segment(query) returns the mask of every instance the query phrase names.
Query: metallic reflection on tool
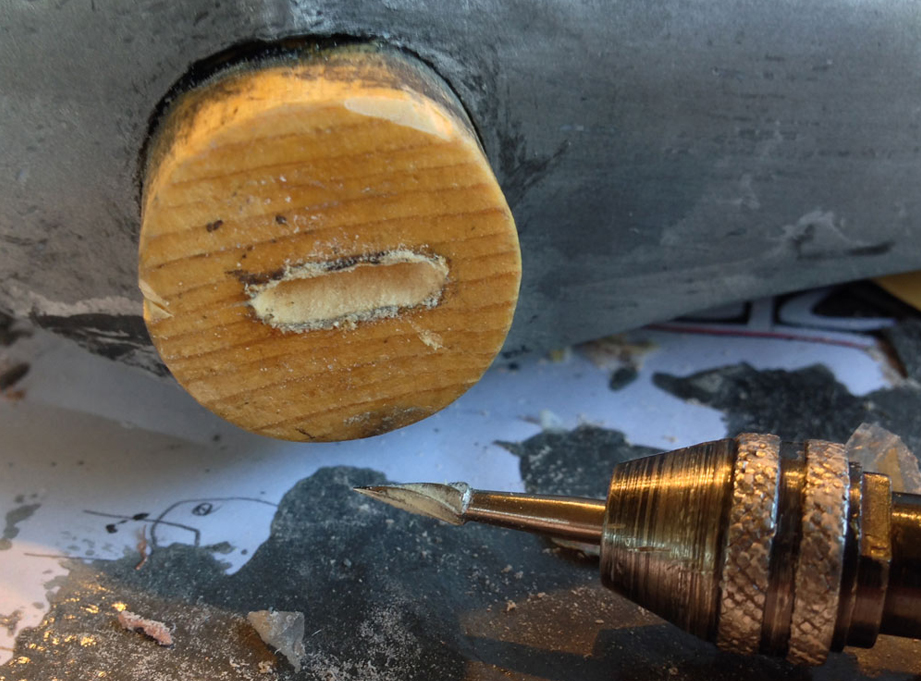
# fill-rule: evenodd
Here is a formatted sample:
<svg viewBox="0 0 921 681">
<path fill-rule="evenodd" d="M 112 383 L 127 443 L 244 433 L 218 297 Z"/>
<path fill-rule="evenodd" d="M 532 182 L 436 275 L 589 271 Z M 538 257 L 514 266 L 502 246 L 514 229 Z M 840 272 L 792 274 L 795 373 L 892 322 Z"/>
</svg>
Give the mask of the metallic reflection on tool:
<svg viewBox="0 0 921 681">
<path fill-rule="evenodd" d="M 602 580 L 605 585 L 678 626 L 729 651 L 778 655 L 799 664 L 821 664 L 830 652 L 849 646 L 872 647 L 880 633 L 921 639 L 921 495 L 892 493 L 887 476 L 862 472 L 858 464 L 848 463 L 843 445 L 813 440 L 802 443 L 781 442 L 776 436 L 747 434 L 618 464 L 614 469 L 607 501 L 473 490 L 464 483 L 444 485 L 426 483 L 358 488 L 361 493 L 403 509 L 459 525 L 471 520 L 600 546 Z"/>
</svg>

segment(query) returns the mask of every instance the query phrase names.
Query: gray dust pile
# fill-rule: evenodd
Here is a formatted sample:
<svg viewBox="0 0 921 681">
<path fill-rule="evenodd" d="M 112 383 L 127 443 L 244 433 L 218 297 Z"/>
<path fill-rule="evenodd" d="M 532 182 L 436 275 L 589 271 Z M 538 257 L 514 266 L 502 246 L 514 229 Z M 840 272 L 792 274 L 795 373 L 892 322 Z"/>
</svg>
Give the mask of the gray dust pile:
<svg viewBox="0 0 921 681">
<path fill-rule="evenodd" d="M 684 400 L 692 400 L 723 411 L 729 437 L 744 432 L 775 433 L 785 440 L 820 439 L 844 443 L 863 422 L 879 425 L 898 435 L 914 453 L 921 451 L 921 422 L 917 419 L 921 405 L 921 388 L 910 383 L 893 388 L 880 389 L 863 396 L 853 396 L 826 367 L 817 365 L 794 371 L 776 370 L 757 370 L 746 363 L 696 373 L 686 378 L 657 373 L 652 379 L 657 386 Z"/>
</svg>

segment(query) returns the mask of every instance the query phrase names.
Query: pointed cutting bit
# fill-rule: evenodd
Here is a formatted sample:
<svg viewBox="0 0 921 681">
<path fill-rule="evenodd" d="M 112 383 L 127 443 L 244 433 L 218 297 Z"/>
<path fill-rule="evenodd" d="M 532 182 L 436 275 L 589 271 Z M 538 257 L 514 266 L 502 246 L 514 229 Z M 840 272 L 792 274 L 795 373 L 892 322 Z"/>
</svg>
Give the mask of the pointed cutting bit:
<svg viewBox="0 0 921 681">
<path fill-rule="evenodd" d="M 466 483 L 439 484 L 433 483 L 407 483 L 409 484 L 356 487 L 354 491 L 402 510 L 432 518 L 454 525 L 462 525 L 466 521 L 465 514 L 472 491 Z"/>
<path fill-rule="evenodd" d="M 475 490 L 465 483 L 438 484 L 432 483 L 409 483 L 407 484 L 358 487 L 355 491 L 403 510 L 457 525 L 472 521 L 540 534 L 551 537 L 600 545 L 606 504 L 599 500 L 557 496 L 523 494 Z"/>
</svg>

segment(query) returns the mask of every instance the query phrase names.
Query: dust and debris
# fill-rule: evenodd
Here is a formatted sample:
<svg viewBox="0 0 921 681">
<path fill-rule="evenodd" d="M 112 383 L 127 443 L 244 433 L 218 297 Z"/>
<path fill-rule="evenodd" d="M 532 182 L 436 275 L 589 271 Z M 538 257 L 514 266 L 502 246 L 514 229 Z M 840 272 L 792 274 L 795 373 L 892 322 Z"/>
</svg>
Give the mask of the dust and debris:
<svg viewBox="0 0 921 681">
<path fill-rule="evenodd" d="M 0 395 L 5 400 L 9 402 L 18 402 L 26 398 L 26 391 L 22 389 L 18 389 L 16 390 L 11 390 L 3 391 Z"/>
<path fill-rule="evenodd" d="M 139 561 L 135 566 L 135 570 L 139 570 L 146 564 L 148 557 L 148 543 L 146 533 L 146 526 L 142 526 L 138 531 L 138 537 L 137 550 L 140 557 Z"/>
<path fill-rule="evenodd" d="M 899 362 L 907 377 L 916 382 L 921 383 L 921 319 L 909 317 L 894 326 L 884 329 L 881 333 L 897 356 Z"/>
<path fill-rule="evenodd" d="M 639 369 L 635 366 L 622 366 L 612 372 L 609 379 L 609 389 L 613 391 L 617 391 L 626 387 L 635 381 L 639 375 Z"/>
<path fill-rule="evenodd" d="M 32 329 L 24 322 L 4 312 L 0 312 L 0 346 L 4 347 L 8 347 L 12 345 L 21 338 L 29 338 L 32 334 Z"/>
<path fill-rule="evenodd" d="M 30 369 L 30 365 L 25 362 L 17 362 L 10 364 L 6 364 L 0 367 L 0 391 L 6 392 L 22 380 L 28 373 Z"/>
<path fill-rule="evenodd" d="M 637 339 L 633 335 L 623 334 L 617 334 L 578 345 L 575 349 L 600 368 L 610 370 L 614 372 L 624 369 L 638 371 L 642 366 L 646 355 L 659 347 L 652 341 L 644 339 Z"/>
<path fill-rule="evenodd" d="M 539 412 L 538 422 L 544 432 L 545 431 L 557 432 L 566 430 L 562 420 L 559 416 L 549 409 L 544 409 Z"/>
<path fill-rule="evenodd" d="M 521 417 L 523 421 L 540 426 L 542 430 L 552 432 L 565 432 L 568 430 L 565 426 L 563 419 L 550 409 L 544 409 L 539 411 L 538 416 L 525 416 Z"/>
<path fill-rule="evenodd" d="M 905 445 L 898 436 L 877 425 L 863 423 L 848 440 L 846 447 L 849 460 L 859 463 L 864 470 L 881 473 L 890 477 L 893 492 L 906 492 L 914 494 L 921 494 L 921 472 L 918 459 Z"/>
<path fill-rule="evenodd" d="M 444 348 L 444 341 L 441 335 L 432 331 L 425 329 L 415 322 L 410 319 L 409 323 L 411 327 L 416 333 L 420 340 L 427 346 L 433 350 L 439 350 Z"/>
<path fill-rule="evenodd" d="M 569 346 L 561 348 L 550 351 L 547 356 L 550 361 L 554 363 L 565 363 L 571 360 L 572 354 L 572 348 Z"/>
<path fill-rule="evenodd" d="M 680 398 L 722 410 L 729 437 L 745 432 L 773 433 L 785 440 L 821 439 L 844 443 L 862 423 L 877 424 L 900 436 L 912 452 L 921 452 L 921 429 L 918 425 L 917 415 L 921 406 L 921 388 L 907 383 L 891 388 L 880 389 L 863 396 L 853 396 L 825 366 L 815 365 L 794 371 L 778 370 L 757 370 L 744 362 L 680 377 L 662 373 L 653 375 L 653 384 Z"/>
<path fill-rule="evenodd" d="M 22 504 L 8 512 L 5 519 L 6 521 L 2 536 L 0 536 L 0 550 L 9 550 L 12 546 L 12 540 L 19 535 L 20 530 L 18 525 L 29 518 L 40 508 L 41 504 L 35 503 L 33 504 Z"/>
<path fill-rule="evenodd" d="M 886 384 L 893 386 L 899 386 L 912 379 L 906 379 L 905 370 L 891 346 L 887 344 L 876 344 L 865 349 L 866 353 L 879 368 Z"/>
<path fill-rule="evenodd" d="M 158 593 L 151 593 L 151 571 L 135 572 L 133 556 L 112 562 L 65 561 L 69 574 L 58 579 L 59 591 L 50 597 L 51 609 L 37 627 L 22 630 L 18 636 L 13 659 L 0 668 L 1 681 L 21 681 L 38 679 L 132 681 L 172 681 L 176 679 L 207 679 L 217 681 L 258 681 L 266 678 L 258 672 L 258 664 L 274 658 L 242 616 L 199 600 L 188 590 L 188 569 L 194 564 L 182 554 L 158 564 L 162 570 Z M 173 645 L 168 649 L 153 645 L 146 636 L 128 635 L 112 613 L 147 613 L 153 621 L 170 622 Z M 199 580 L 219 573 L 220 567 L 199 563 L 195 565 Z"/>
<path fill-rule="evenodd" d="M 651 341 L 643 339 L 636 339 L 628 335 L 614 335 L 576 346 L 576 350 L 600 368 L 610 371 L 609 382 L 609 388 L 613 391 L 621 390 L 635 381 L 639 376 L 639 370 L 642 366 L 645 356 L 657 348 L 656 344 Z"/>
<path fill-rule="evenodd" d="M 147 281 L 139 278 L 138 286 L 144 298 L 144 308 L 145 316 L 151 320 L 156 321 L 172 317 L 174 315 L 168 309 L 170 304 L 168 300 L 159 295 Z"/>
<path fill-rule="evenodd" d="M 493 607 L 498 619 L 508 599 L 520 604 L 533 592 L 562 593 L 576 584 L 589 586 L 599 599 L 620 601 L 598 584 L 596 563 L 568 562 L 541 551 L 545 543 L 536 536 L 479 526 L 457 528 L 394 510 L 360 511 L 367 500 L 353 493 L 352 487 L 387 483 L 382 473 L 341 467 L 322 469 L 285 494 L 272 524 L 270 537 L 240 570 L 228 576 L 211 552 L 178 543 L 153 551 L 144 570 L 136 571 L 137 553 L 112 561 L 73 562 L 42 624 L 18 636 L 15 657 L 29 657 L 29 664 L 0 667 L 0 679 L 69 678 L 63 670 L 80 668 L 88 679 L 102 670 L 110 681 L 157 681 L 180 678 L 263 679 L 257 663 L 275 658 L 245 619 L 246 613 L 272 606 L 275 610 L 304 612 L 308 636 L 300 673 L 280 657 L 273 670 L 274 678 L 362 680 L 462 679 L 477 647 L 458 614 Z M 172 624 L 175 643 L 166 656 L 152 646 L 131 645 L 104 623 L 115 604 Z M 46 645 L 48 640 L 89 632 L 98 637 L 93 649 Z M 527 578 L 495 579 L 506 565 L 528 565 Z M 511 669 L 527 667 L 528 652 L 510 649 L 506 665 Z M 545 646 L 533 633 L 522 638 L 528 645 Z M 98 606 L 99 615 L 83 608 L 88 605 Z M 228 659 L 238 662 L 239 670 L 229 666 Z"/>
<path fill-rule="evenodd" d="M 306 652 L 304 643 L 305 629 L 305 621 L 303 612 L 298 612 L 267 610 L 248 612 L 246 617 L 264 642 L 275 649 L 285 657 L 296 671 L 301 671 L 301 662 Z"/>
<path fill-rule="evenodd" d="M 30 364 L 23 362 L 6 364 L 4 369 L 0 370 L 0 395 L 7 401 L 15 402 L 24 399 L 26 392 L 22 389 L 14 389 L 15 386 L 26 376 L 30 368 Z"/>
<path fill-rule="evenodd" d="M 439 350 L 444 348 L 443 339 L 439 334 L 426 330 L 419 331 L 419 339 L 426 345 L 434 350 Z"/>
<path fill-rule="evenodd" d="M 563 432 L 545 431 L 521 443 L 498 442 L 500 445 L 521 459 L 520 468 L 527 492 L 601 498 L 606 497 L 613 466 L 620 462 L 657 453 L 655 449 L 630 444 L 622 433 L 589 425 L 583 425 L 571 431 Z"/>
<path fill-rule="evenodd" d="M 117 621 L 125 630 L 141 632 L 153 640 L 161 646 L 169 647 L 173 645 L 173 640 L 168 626 L 161 622 L 154 620 L 142 617 L 128 610 L 120 610 L 117 615 Z"/>
<path fill-rule="evenodd" d="M 214 544 L 210 544 L 203 547 L 206 550 L 212 553 L 227 555 L 233 552 L 235 548 L 230 542 L 223 541 Z"/>
<path fill-rule="evenodd" d="M 18 609 L 7 615 L 0 615 L 0 628 L 5 629 L 11 635 L 13 635 L 23 617 L 23 612 Z"/>
</svg>

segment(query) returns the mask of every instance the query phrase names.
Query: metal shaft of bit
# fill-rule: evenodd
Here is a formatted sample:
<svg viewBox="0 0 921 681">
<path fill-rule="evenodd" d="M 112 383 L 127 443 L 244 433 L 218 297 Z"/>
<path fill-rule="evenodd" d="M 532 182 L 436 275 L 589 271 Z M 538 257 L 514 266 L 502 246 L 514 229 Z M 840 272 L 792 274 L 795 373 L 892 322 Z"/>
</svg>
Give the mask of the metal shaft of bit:
<svg viewBox="0 0 921 681">
<path fill-rule="evenodd" d="M 571 497 L 474 490 L 465 483 L 440 484 L 430 483 L 408 483 L 410 484 L 374 486 L 356 488 L 357 492 L 401 509 L 441 520 L 457 526 L 470 521 L 535 533 L 555 538 L 600 545 L 604 526 L 605 501 Z"/>
</svg>

